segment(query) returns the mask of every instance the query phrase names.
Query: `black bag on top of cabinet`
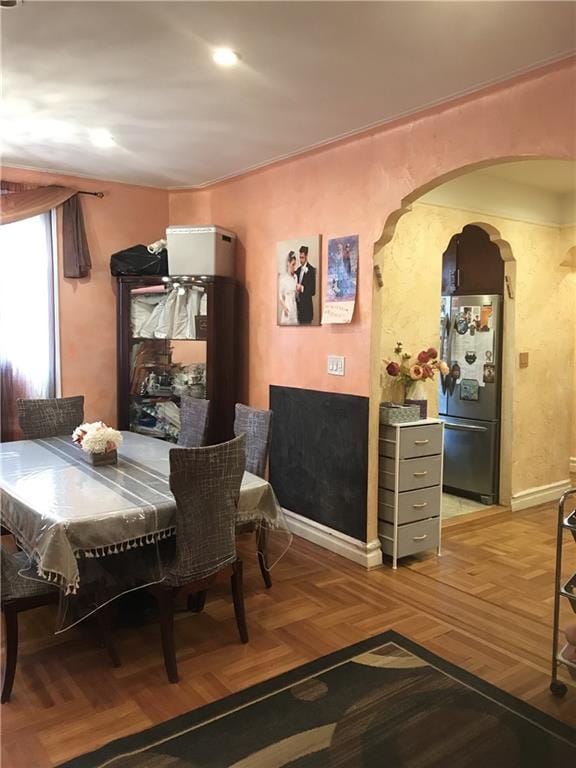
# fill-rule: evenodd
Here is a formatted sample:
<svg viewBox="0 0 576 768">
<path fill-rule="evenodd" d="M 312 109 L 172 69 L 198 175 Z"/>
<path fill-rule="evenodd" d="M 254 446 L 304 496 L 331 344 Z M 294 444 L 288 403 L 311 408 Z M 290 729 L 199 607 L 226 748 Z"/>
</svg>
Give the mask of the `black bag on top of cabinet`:
<svg viewBox="0 0 576 768">
<path fill-rule="evenodd" d="M 142 244 L 138 244 L 113 254 L 110 259 L 110 268 L 112 276 L 127 276 L 131 275 L 138 276 L 154 275 L 163 276 L 168 275 L 168 265 L 167 250 L 163 249 L 156 254 L 149 252 L 147 246 Z"/>
</svg>

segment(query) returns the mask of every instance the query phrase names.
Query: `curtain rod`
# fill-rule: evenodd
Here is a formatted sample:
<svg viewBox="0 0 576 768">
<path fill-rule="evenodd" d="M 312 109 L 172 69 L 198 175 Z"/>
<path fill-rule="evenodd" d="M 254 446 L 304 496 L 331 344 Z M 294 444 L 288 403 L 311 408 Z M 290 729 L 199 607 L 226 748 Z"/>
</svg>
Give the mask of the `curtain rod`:
<svg viewBox="0 0 576 768">
<path fill-rule="evenodd" d="M 82 194 L 86 195 L 95 196 L 99 198 L 103 198 L 105 193 L 101 192 L 94 192 L 78 190 L 77 194 Z"/>
</svg>

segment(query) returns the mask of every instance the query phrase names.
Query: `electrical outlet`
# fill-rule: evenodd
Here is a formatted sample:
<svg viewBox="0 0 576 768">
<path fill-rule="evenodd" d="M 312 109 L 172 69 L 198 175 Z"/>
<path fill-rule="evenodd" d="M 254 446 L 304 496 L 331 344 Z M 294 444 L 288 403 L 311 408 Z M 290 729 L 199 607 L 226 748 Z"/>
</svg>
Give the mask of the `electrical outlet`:
<svg viewBox="0 0 576 768">
<path fill-rule="evenodd" d="M 344 356 L 339 356 L 329 355 L 327 359 L 327 372 L 332 375 L 344 376 L 345 370 L 345 360 Z"/>
</svg>

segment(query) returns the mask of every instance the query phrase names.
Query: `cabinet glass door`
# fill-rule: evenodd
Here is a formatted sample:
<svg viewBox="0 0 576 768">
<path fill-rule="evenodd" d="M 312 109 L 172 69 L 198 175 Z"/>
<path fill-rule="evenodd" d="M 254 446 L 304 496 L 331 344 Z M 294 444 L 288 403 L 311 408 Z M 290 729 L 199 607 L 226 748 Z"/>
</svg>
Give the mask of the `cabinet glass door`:
<svg viewBox="0 0 576 768">
<path fill-rule="evenodd" d="M 207 312 L 207 295 L 202 287 L 173 284 L 131 289 L 130 419 L 130 430 L 176 442 L 180 431 L 180 400 L 183 395 L 206 398 Z"/>
</svg>

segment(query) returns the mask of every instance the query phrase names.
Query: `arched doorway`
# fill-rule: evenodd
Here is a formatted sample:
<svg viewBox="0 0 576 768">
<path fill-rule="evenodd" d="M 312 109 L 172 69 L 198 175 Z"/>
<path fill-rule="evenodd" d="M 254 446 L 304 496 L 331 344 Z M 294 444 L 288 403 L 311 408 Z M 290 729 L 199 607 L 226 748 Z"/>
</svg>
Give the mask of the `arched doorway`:
<svg viewBox="0 0 576 768">
<path fill-rule="evenodd" d="M 576 277 L 570 252 L 576 242 L 576 230 L 569 218 L 568 196 L 574 195 L 574 188 L 563 193 L 561 177 L 573 178 L 574 163 L 555 161 L 565 165 L 554 183 L 553 161 L 532 160 L 524 162 L 507 160 L 494 166 L 496 172 L 491 176 L 485 164 L 481 171 L 465 169 L 406 197 L 401 208 L 390 216 L 374 252 L 375 269 L 380 276 L 374 287 L 373 310 L 371 417 L 371 460 L 377 464 L 378 403 L 391 394 L 379 361 L 401 340 L 416 352 L 437 340 L 442 256 L 450 237 L 470 224 L 482 228 L 499 248 L 506 268 L 504 297 L 506 316 L 503 362 L 502 439 L 500 482 L 500 501 L 516 510 L 558 497 L 569 476 L 569 459 L 576 451 L 574 368 Z M 567 364 L 562 382 L 551 372 L 555 369 L 552 345 L 557 338 Z M 530 163 L 539 164 L 543 174 L 540 186 L 528 184 Z M 372 529 L 375 535 L 377 520 L 376 502 L 377 482 L 371 482 L 373 499 Z M 558 424 L 555 444 L 550 446 L 550 424 Z M 553 318 L 556 311 L 564 318 L 557 334 Z M 553 217 L 562 213 L 558 198 L 563 197 L 565 220 Z M 528 358 L 528 368 L 520 367 L 519 353 Z M 506 179 L 506 165 L 511 171 Z"/>
</svg>

